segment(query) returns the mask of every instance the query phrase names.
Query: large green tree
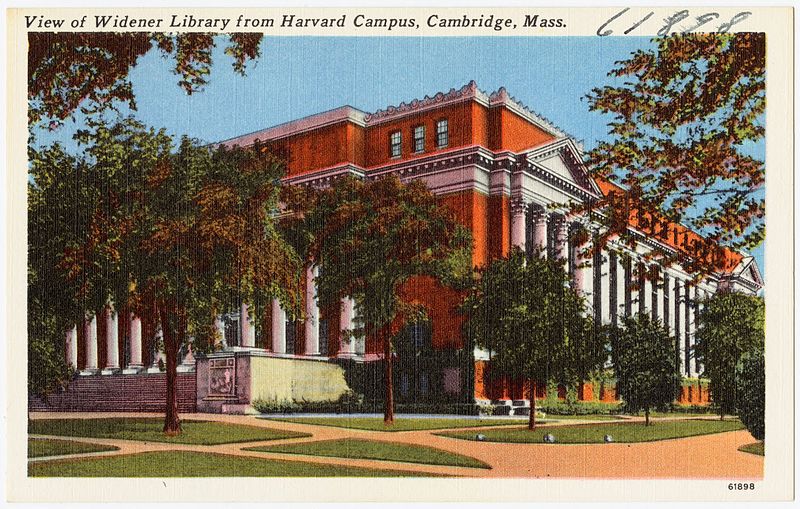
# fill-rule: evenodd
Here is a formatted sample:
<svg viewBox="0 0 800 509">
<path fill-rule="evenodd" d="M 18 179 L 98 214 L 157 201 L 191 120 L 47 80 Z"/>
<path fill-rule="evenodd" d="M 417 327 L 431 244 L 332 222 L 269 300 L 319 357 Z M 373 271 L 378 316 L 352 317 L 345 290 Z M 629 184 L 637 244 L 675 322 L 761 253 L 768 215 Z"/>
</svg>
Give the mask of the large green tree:
<svg viewBox="0 0 800 509">
<path fill-rule="evenodd" d="M 696 331 L 695 358 L 705 367 L 702 376 L 709 378 L 712 397 L 722 419 L 727 414 L 733 414 L 737 412 L 738 391 L 737 374 L 743 356 L 751 352 L 764 352 L 764 331 L 765 310 L 763 298 L 730 291 L 721 291 L 704 301 L 699 317 L 699 326 Z"/>
<path fill-rule="evenodd" d="M 233 58 L 233 69 L 244 75 L 248 61 L 259 57 L 262 33 L 236 33 L 224 36 L 205 33 L 184 33 L 180 34 L 123 32 L 77 33 L 69 32 L 29 32 L 28 37 L 28 83 L 29 121 L 32 125 L 46 121 L 51 128 L 58 126 L 77 111 L 92 113 L 121 103 L 135 109 L 136 105 L 129 73 L 141 56 L 154 49 L 174 61 L 174 72 L 178 79 L 178 85 L 190 94 L 202 89 L 208 80 L 212 65 L 212 51 L 218 39 L 224 37 L 229 41 L 224 52 Z"/>
<path fill-rule="evenodd" d="M 52 309 L 66 308 L 76 310 L 100 309 L 108 303 L 127 308 L 162 328 L 166 360 L 167 394 L 164 432 L 180 433 L 176 386 L 176 371 L 180 349 L 192 341 L 200 351 L 214 344 L 213 319 L 224 309 L 232 292 L 255 309 L 257 304 L 277 296 L 289 310 L 298 308 L 300 285 L 300 261 L 275 227 L 272 219 L 278 207 L 279 180 L 285 170 L 282 163 L 261 150 L 202 146 L 186 137 L 174 148 L 171 138 L 130 119 L 109 126 L 94 122 L 77 136 L 87 147 L 85 156 L 65 172 L 73 175 L 96 201 L 71 205 L 89 218 L 49 245 L 42 268 L 52 271 L 52 259 L 69 287 Z M 46 194 L 48 186 L 59 186 L 62 179 L 48 180 L 33 175 L 33 185 Z M 58 201 L 59 192 L 53 192 L 53 200 Z"/>
<path fill-rule="evenodd" d="M 675 400 L 680 382 L 674 367 L 674 352 L 668 331 L 660 321 L 654 321 L 647 313 L 623 318 L 621 325 L 610 330 L 612 360 L 617 381 L 617 391 L 627 410 L 632 412 L 645 411 L 645 425 L 650 425 L 650 412 L 654 409 L 665 409 Z"/>
<path fill-rule="evenodd" d="M 407 323 L 419 317 L 421 309 L 414 296 L 404 291 L 404 285 L 412 278 L 419 276 L 439 276 L 445 267 L 452 266 L 451 258 L 472 247 L 469 235 L 446 208 L 441 206 L 423 182 L 418 180 L 404 184 L 395 175 L 366 182 L 349 176 L 335 180 L 330 187 L 312 193 L 294 192 L 295 220 L 301 224 L 294 229 L 304 232 L 308 263 L 320 264 L 322 273 L 317 279 L 318 295 L 321 306 L 335 305 L 344 297 L 352 297 L 357 304 L 366 331 L 383 345 L 383 357 L 385 368 L 385 399 L 384 422 L 390 426 L 394 419 L 393 377 L 392 371 L 394 343 Z"/>
<path fill-rule="evenodd" d="M 765 35 L 761 33 L 677 34 L 653 39 L 654 48 L 638 50 L 607 73 L 616 80 L 615 84 L 593 89 L 587 96 L 590 110 L 610 115 L 609 136 L 590 152 L 590 163 L 594 176 L 622 185 L 592 206 L 606 210 L 597 218 L 607 225 L 600 242 L 616 236 L 635 242 L 627 228 L 632 220 L 640 230 L 680 246 L 676 255 L 658 254 L 657 259 L 666 265 L 681 258 L 687 269 L 704 274 L 721 270 L 727 260 L 720 248 L 751 249 L 764 240 L 764 162 L 754 156 L 764 136 L 765 88 Z M 675 224 L 684 224 L 703 234 L 704 238 L 690 235 Z"/>
<path fill-rule="evenodd" d="M 535 429 L 535 386 L 552 381 L 574 386 L 600 367 L 608 356 L 601 335 L 596 334 L 592 318 L 587 312 L 583 298 L 570 288 L 563 261 L 534 256 L 527 260 L 523 252 L 517 249 L 509 257 L 494 260 L 480 270 L 462 308 L 467 315 L 466 329 L 475 344 L 491 352 L 491 375 L 526 380 L 529 384 L 530 411 L 529 429 Z"/>
</svg>

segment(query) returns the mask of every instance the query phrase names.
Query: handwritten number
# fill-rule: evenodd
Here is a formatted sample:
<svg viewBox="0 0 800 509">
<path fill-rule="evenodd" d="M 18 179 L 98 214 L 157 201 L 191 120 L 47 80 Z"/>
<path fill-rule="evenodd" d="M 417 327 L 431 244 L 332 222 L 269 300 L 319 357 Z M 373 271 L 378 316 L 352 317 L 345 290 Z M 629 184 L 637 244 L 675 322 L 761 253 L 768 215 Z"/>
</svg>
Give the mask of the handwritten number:
<svg viewBox="0 0 800 509">
<path fill-rule="evenodd" d="M 597 33 L 598 36 L 607 36 L 613 33 L 613 30 L 608 30 L 600 32 L 605 28 L 612 22 L 627 12 L 631 8 L 624 8 L 623 10 L 613 16 L 609 19 L 602 25 L 598 28 Z"/>
<path fill-rule="evenodd" d="M 652 11 L 639 21 L 624 32 L 626 35 L 635 29 L 643 23 L 652 16 L 655 14 Z"/>
<path fill-rule="evenodd" d="M 738 23 L 749 17 L 752 13 L 748 11 L 744 11 L 737 14 L 732 18 L 730 22 L 724 23 L 719 27 L 718 31 L 721 33 L 727 33 L 733 25 Z"/>
<path fill-rule="evenodd" d="M 679 22 L 690 16 L 688 10 L 681 10 L 672 15 L 665 20 L 665 24 L 657 33 L 658 36 L 665 36 L 669 34 L 673 26 Z"/>
<path fill-rule="evenodd" d="M 697 29 L 703 25 L 709 22 L 718 18 L 719 14 L 715 12 L 711 12 L 697 17 L 697 24 L 692 27 L 687 29 L 682 32 L 685 33 L 691 32 Z"/>
</svg>

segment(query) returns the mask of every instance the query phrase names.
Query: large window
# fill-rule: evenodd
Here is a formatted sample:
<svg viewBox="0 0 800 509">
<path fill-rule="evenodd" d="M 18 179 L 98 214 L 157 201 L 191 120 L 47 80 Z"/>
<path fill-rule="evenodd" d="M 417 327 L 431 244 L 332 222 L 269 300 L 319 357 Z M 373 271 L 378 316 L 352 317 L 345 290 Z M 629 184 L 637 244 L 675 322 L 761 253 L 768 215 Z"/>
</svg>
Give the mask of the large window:
<svg viewBox="0 0 800 509">
<path fill-rule="evenodd" d="M 447 147 L 449 143 L 448 121 L 447 119 L 443 119 L 436 122 L 436 138 L 437 148 L 442 148 Z"/>
<path fill-rule="evenodd" d="M 402 150 L 402 136 L 400 131 L 397 131 L 390 134 L 390 157 L 400 157 Z"/>
<path fill-rule="evenodd" d="M 424 152 L 425 148 L 425 125 L 421 125 L 414 127 L 413 132 L 414 152 L 419 153 Z"/>
</svg>

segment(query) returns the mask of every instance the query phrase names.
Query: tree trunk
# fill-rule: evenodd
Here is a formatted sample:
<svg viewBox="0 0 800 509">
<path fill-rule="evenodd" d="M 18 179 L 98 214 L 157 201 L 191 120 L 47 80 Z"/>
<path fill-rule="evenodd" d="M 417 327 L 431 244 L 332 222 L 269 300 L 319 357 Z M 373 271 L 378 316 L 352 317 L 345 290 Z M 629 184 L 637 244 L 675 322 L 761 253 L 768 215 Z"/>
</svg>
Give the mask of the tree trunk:
<svg viewBox="0 0 800 509">
<path fill-rule="evenodd" d="M 386 336 L 384 339 L 384 351 L 385 373 L 385 388 L 386 392 L 385 399 L 384 424 L 388 426 L 393 425 L 394 419 L 393 381 L 393 367 L 391 351 L 391 336 Z"/>
<path fill-rule="evenodd" d="M 528 428 L 530 430 L 534 430 L 536 422 L 535 415 L 536 410 L 535 401 L 535 385 L 533 379 L 529 380 L 530 387 L 529 391 L 530 409 Z"/>
<path fill-rule="evenodd" d="M 166 359 L 166 393 L 165 416 L 163 431 L 167 435 L 172 436 L 179 435 L 182 431 L 178 410 L 177 389 L 177 374 L 178 354 L 181 342 L 180 338 L 182 335 L 181 331 L 173 330 L 166 318 L 167 314 L 161 311 L 161 324 L 164 342 L 164 348 Z M 179 319 L 177 323 L 183 323 Z"/>
<path fill-rule="evenodd" d="M 645 426 L 649 426 L 650 424 L 650 412 L 649 408 L 645 410 Z"/>
</svg>

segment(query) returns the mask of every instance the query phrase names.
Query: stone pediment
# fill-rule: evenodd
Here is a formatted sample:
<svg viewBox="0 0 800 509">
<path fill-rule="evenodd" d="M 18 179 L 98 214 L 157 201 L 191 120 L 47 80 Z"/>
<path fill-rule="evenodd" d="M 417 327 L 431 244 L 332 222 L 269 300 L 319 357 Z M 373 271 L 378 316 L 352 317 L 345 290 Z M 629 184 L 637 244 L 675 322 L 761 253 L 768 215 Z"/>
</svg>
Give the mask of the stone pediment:
<svg viewBox="0 0 800 509">
<path fill-rule="evenodd" d="M 526 156 L 529 163 L 593 194 L 601 194 L 595 182 L 589 177 L 587 168 L 584 164 L 581 152 L 573 140 L 564 138 L 529 151 Z"/>
</svg>

